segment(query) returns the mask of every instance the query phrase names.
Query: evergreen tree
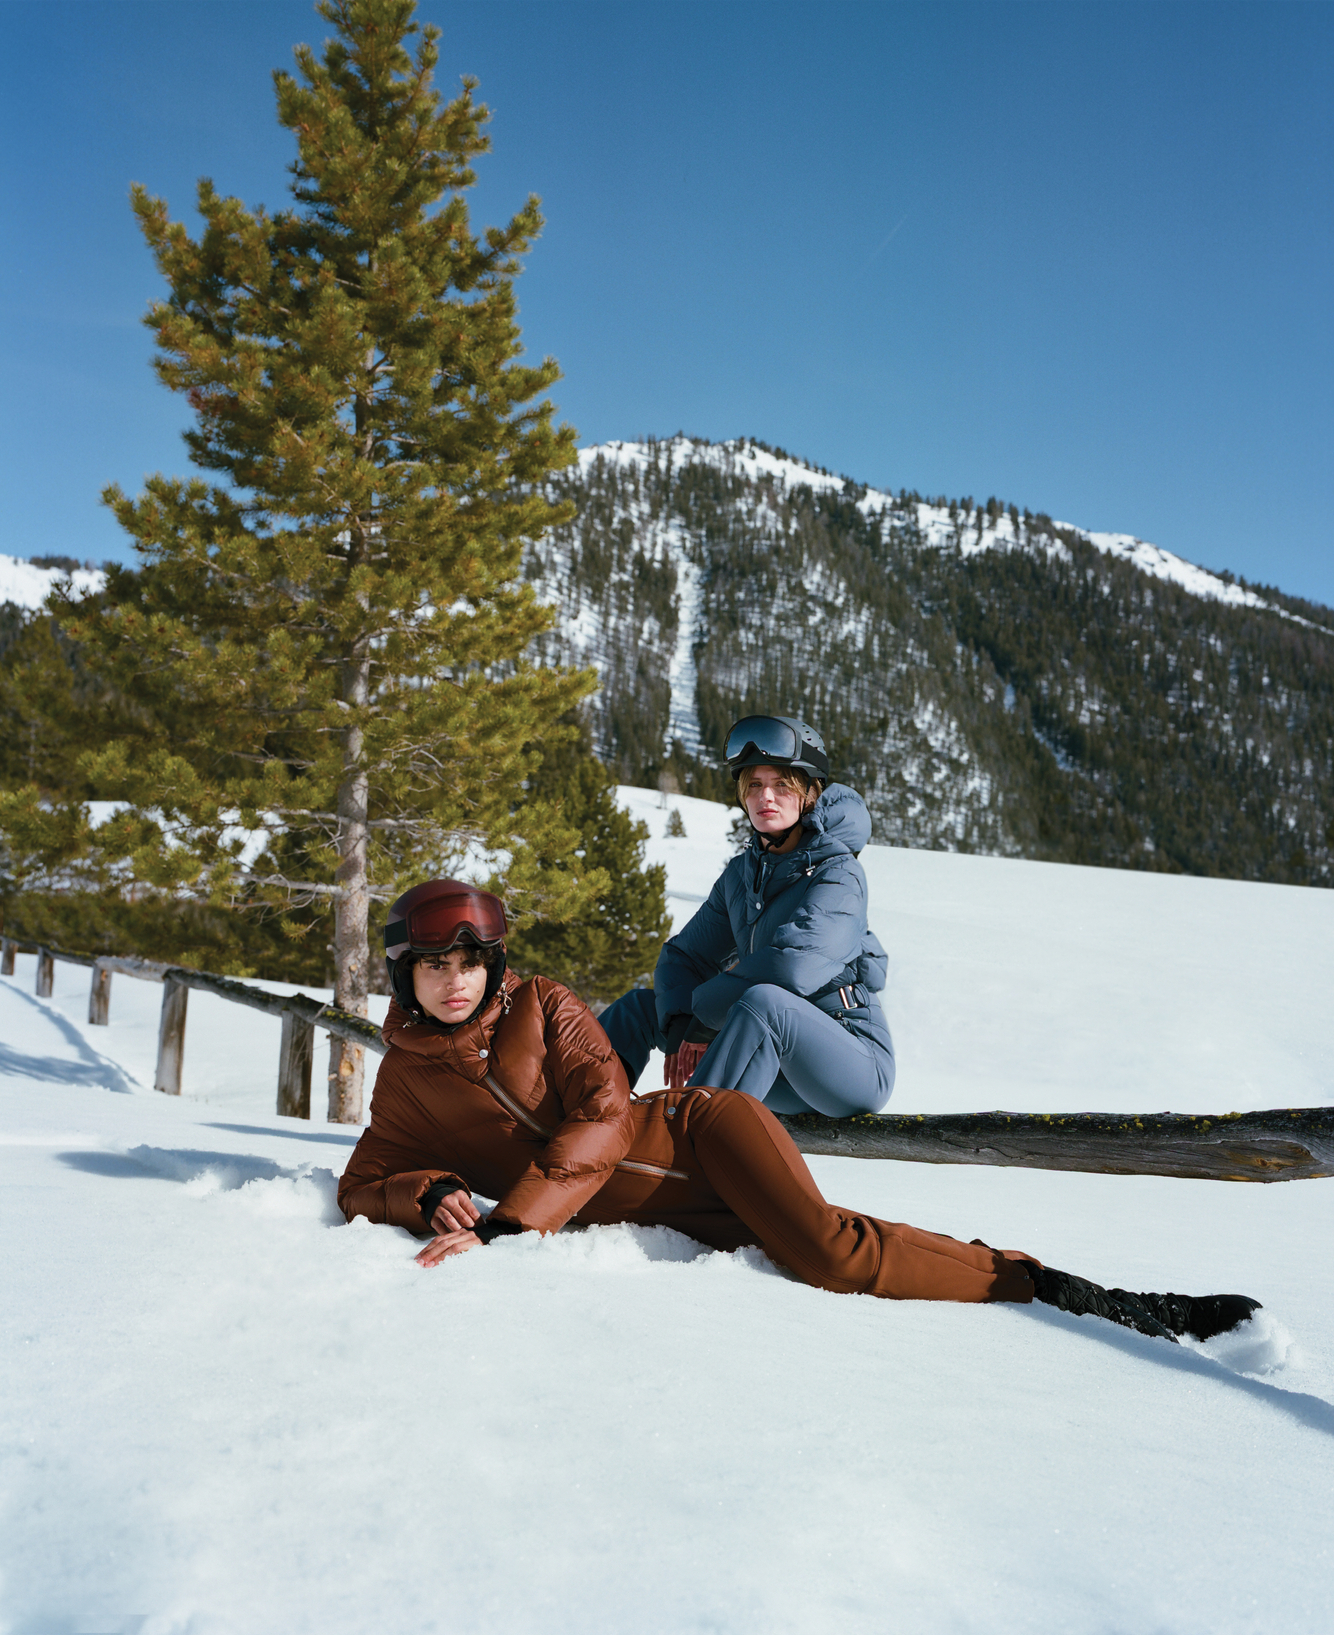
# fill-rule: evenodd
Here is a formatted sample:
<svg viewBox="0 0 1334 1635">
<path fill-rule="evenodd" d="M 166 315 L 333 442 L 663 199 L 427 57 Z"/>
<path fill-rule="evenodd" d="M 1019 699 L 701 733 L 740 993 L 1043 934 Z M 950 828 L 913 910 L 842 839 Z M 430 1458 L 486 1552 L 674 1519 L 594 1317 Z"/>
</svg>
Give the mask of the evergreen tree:
<svg viewBox="0 0 1334 1635">
<path fill-rule="evenodd" d="M 591 1004 L 605 1004 L 633 986 L 648 986 L 662 945 L 672 926 L 665 898 L 666 871 L 661 864 L 644 868 L 644 843 L 650 831 L 618 806 L 613 779 L 591 752 L 583 734 L 578 741 L 547 754 L 532 781 L 532 796 L 539 801 L 561 800 L 566 819 L 580 828 L 583 844 L 564 866 L 597 872 L 607 880 L 603 890 L 574 915 L 520 926 L 508 940 L 509 963 L 522 974 L 538 972 L 567 984 Z"/>
<path fill-rule="evenodd" d="M 74 763 L 87 740 L 75 735 L 71 723 L 93 699 L 97 689 L 52 618 L 45 615 L 29 616 L 24 610 L 7 603 L 0 606 L 0 788 L 7 789 L 33 784 L 47 793 L 70 793 L 83 786 Z"/>
<path fill-rule="evenodd" d="M 137 732 L 144 731 L 142 706 L 112 689 L 51 615 L 0 604 L 0 791 L 21 791 L 13 803 L 0 799 L 11 820 L 0 826 L 0 921 L 9 935 L 93 953 L 127 954 L 225 972 L 327 986 L 332 981 L 326 934 L 310 908 L 240 915 L 195 902 L 128 889 L 117 857 L 100 844 L 85 799 L 96 796 L 81 765 L 85 747 L 120 737 L 131 720 Z"/>
<path fill-rule="evenodd" d="M 531 667 L 522 656 L 550 617 L 518 577 L 523 544 L 568 514 L 542 484 L 573 457 L 574 435 L 540 398 L 559 376 L 554 360 L 523 364 L 511 281 L 542 222 L 533 197 L 506 227 L 473 233 L 464 196 L 488 142 L 471 81 L 446 105 L 432 86 L 438 31 L 426 26 L 412 56 L 414 0 L 323 0 L 317 9 L 336 31 L 321 55 L 297 48 L 298 76 L 275 74 L 279 122 L 296 138 L 292 206 L 270 215 L 199 183 L 200 237 L 169 219 L 166 204 L 135 188 L 134 207 L 170 293 L 149 311 L 161 381 L 187 396 L 197 419 L 185 438 L 196 465 L 223 482 L 153 477 L 137 501 L 112 488 L 105 496 L 136 544 L 141 571 L 110 571 L 105 597 L 64 607 L 63 624 L 140 713 L 81 763 L 98 795 L 128 803 L 121 815 L 84 839 L 144 887 L 200 902 L 328 908 L 337 1004 L 365 1014 L 372 898 L 389 899 L 407 881 L 501 854 L 510 909 L 571 917 L 606 890 L 607 877 L 572 856 L 579 840 L 555 805 L 524 794 L 523 783 L 592 677 Z M 336 1042 L 331 1060 L 330 1117 L 355 1121 L 361 1115 L 362 1051 Z M 33 790 L 7 801 L 10 834 L 40 823 L 42 804 Z"/>
</svg>

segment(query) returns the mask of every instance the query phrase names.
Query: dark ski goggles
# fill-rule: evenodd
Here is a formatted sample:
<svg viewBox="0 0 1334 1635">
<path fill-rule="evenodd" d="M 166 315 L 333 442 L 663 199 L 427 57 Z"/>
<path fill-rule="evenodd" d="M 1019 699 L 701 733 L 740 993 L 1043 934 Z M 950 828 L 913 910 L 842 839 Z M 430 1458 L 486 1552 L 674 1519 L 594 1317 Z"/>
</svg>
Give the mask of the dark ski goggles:
<svg viewBox="0 0 1334 1635">
<path fill-rule="evenodd" d="M 403 952 L 424 953 L 444 953 L 464 940 L 482 946 L 503 942 L 507 929 L 503 908 L 499 900 L 487 893 L 461 893 L 434 898 L 410 909 L 405 919 L 390 922 L 383 933 L 389 958 L 400 958 Z"/>
<path fill-rule="evenodd" d="M 800 743 L 796 730 L 786 722 L 777 718 L 765 716 L 753 716 L 740 719 L 731 729 L 724 744 L 724 758 L 729 764 L 752 752 L 772 759 L 781 764 L 799 759 Z"/>
</svg>

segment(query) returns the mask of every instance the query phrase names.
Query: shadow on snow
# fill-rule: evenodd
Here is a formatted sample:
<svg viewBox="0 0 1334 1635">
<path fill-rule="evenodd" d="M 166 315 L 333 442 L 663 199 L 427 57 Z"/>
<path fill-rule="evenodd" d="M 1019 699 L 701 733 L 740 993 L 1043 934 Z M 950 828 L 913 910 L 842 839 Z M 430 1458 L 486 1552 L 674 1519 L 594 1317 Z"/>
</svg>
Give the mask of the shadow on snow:
<svg viewBox="0 0 1334 1635">
<path fill-rule="evenodd" d="M 206 1127 L 236 1133 L 266 1136 L 281 1136 L 286 1138 L 340 1145 L 353 1147 L 360 1138 L 360 1129 L 354 1134 L 345 1135 L 332 1133 L 316 1132 L 306 1129 L 273 1128 L 232 1123 L 210 1122 Z"/>
<path fill-rule="evenodd" d="M 43 1081 L 106 1088 L 118 1093 L 135 1094 L 143 1088 L 117 1064 L 93 1049 L 76 1026 L 55 1007 L 18 989 L 11 989 L 15 996 L 30 1006 L 55 1027 L 81 1059 L 75 1061 L 26 1054 L 0 1041 L 0 1073 L 29 1077 Z"/>
<path fill-rule="evenodd" d="M 1190 1349 L 1150 1338 L 1096 1318 L 1073 1317 L 1045 1306 L 1012 1307 L 1034 1322 L 1080 1335 L 1128 1355 L 1183 1374 L 1222 1383 L 1283 1414 L 1303 1426 L 1334 1438 L 1334 1405 L 1312 1394 L 1293 1391 L 1237 1373 L 1221 1362 Z"/>
</svg>

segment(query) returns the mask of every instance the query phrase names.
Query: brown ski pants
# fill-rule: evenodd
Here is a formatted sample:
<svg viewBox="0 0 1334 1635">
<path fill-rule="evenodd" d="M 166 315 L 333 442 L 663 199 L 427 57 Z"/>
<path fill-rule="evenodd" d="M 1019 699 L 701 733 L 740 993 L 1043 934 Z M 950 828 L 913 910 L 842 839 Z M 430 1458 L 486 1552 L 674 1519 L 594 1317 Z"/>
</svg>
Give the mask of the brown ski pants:
<svg viewBox="0 0 1334 1635">
<path fill-rule="evenodd" d="M 803 1282 L 835 1292 L 867 1293 L 892 1299 L 1030 1302 L 1035 1289 L 1023 1263 L 1036 1258 L 1020 1251 L 998 1251 L 977 1240 L 970 1243 L 827 1204 L 787 1130 L 760 1102 L 738 1090 L 688 1090 L 653 1097 L 636 1105 L 637 1137 L 630 1158 L 667 1166 L 678 1175 L 657 1180 L 621 1173 L 601 1190 L 593 1208 L 580 1211 L 579 1220 L 619 1220 L 668 1225 L 721 1249 L 754 1243 Z"/>
</svg>

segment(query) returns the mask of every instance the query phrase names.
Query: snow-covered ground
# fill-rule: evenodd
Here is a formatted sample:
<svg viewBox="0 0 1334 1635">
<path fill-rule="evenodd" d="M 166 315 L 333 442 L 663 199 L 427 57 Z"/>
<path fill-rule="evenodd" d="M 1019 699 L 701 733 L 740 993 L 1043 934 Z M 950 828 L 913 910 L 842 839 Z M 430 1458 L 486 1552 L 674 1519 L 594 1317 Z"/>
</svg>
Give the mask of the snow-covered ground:
<svg viewBox="0 0 1334 1635">
<path fill-rule="evenodd" d="M 1256 1186 L 822 1159 L 812 1163 L 826 1194 L 853 1207 L 1005 1246 L 1128 1287 L 1244 1291 L 1266 1307 L 1238 1338 L 1176 1347 L 1045 1309 L 898 1304 L 829 1295 L 791 1283 L 755 1254 L 713 1255 L 672 1234 L 622 1228 L 505 1241 L 423 1274 L 404 1233 L 339 1223 L 332 1195 L 356 1131 L 274 1117 L 277 1021 L 192 993 L 182 1099 L 150 1092 L 159 990 L 116 976 L 108 1028 L 86 1026 L 87 972 L 60 965 L 51 1001 L 33 998 L 33 960 L 20 956 L 14 978 L 0 980 L 0 1207 L 3 1211 L 0 1628 L 8 1635 L 471 1632 L 1076 1631 L 1324 1631 L 1334 1590 L 1334 1321 L 1327 1261 L 1334 1188 L 1318 1181 Z M 1334 1083 L 1328 995 L 1334 988 L 1334 894 L 874 848 L 865 852 L 876 929 L 891 955 L 888 1006 L 900 1055 L 898 1110 L 1125 1108 L 1201 1110 L 1329 1102 Z M 727 860 L 730 813 L 700 801 L 625 790 L 666 865 L 679 924 Z M 673 805 L 687 836 L 663 835 Z"/>
</svg>

